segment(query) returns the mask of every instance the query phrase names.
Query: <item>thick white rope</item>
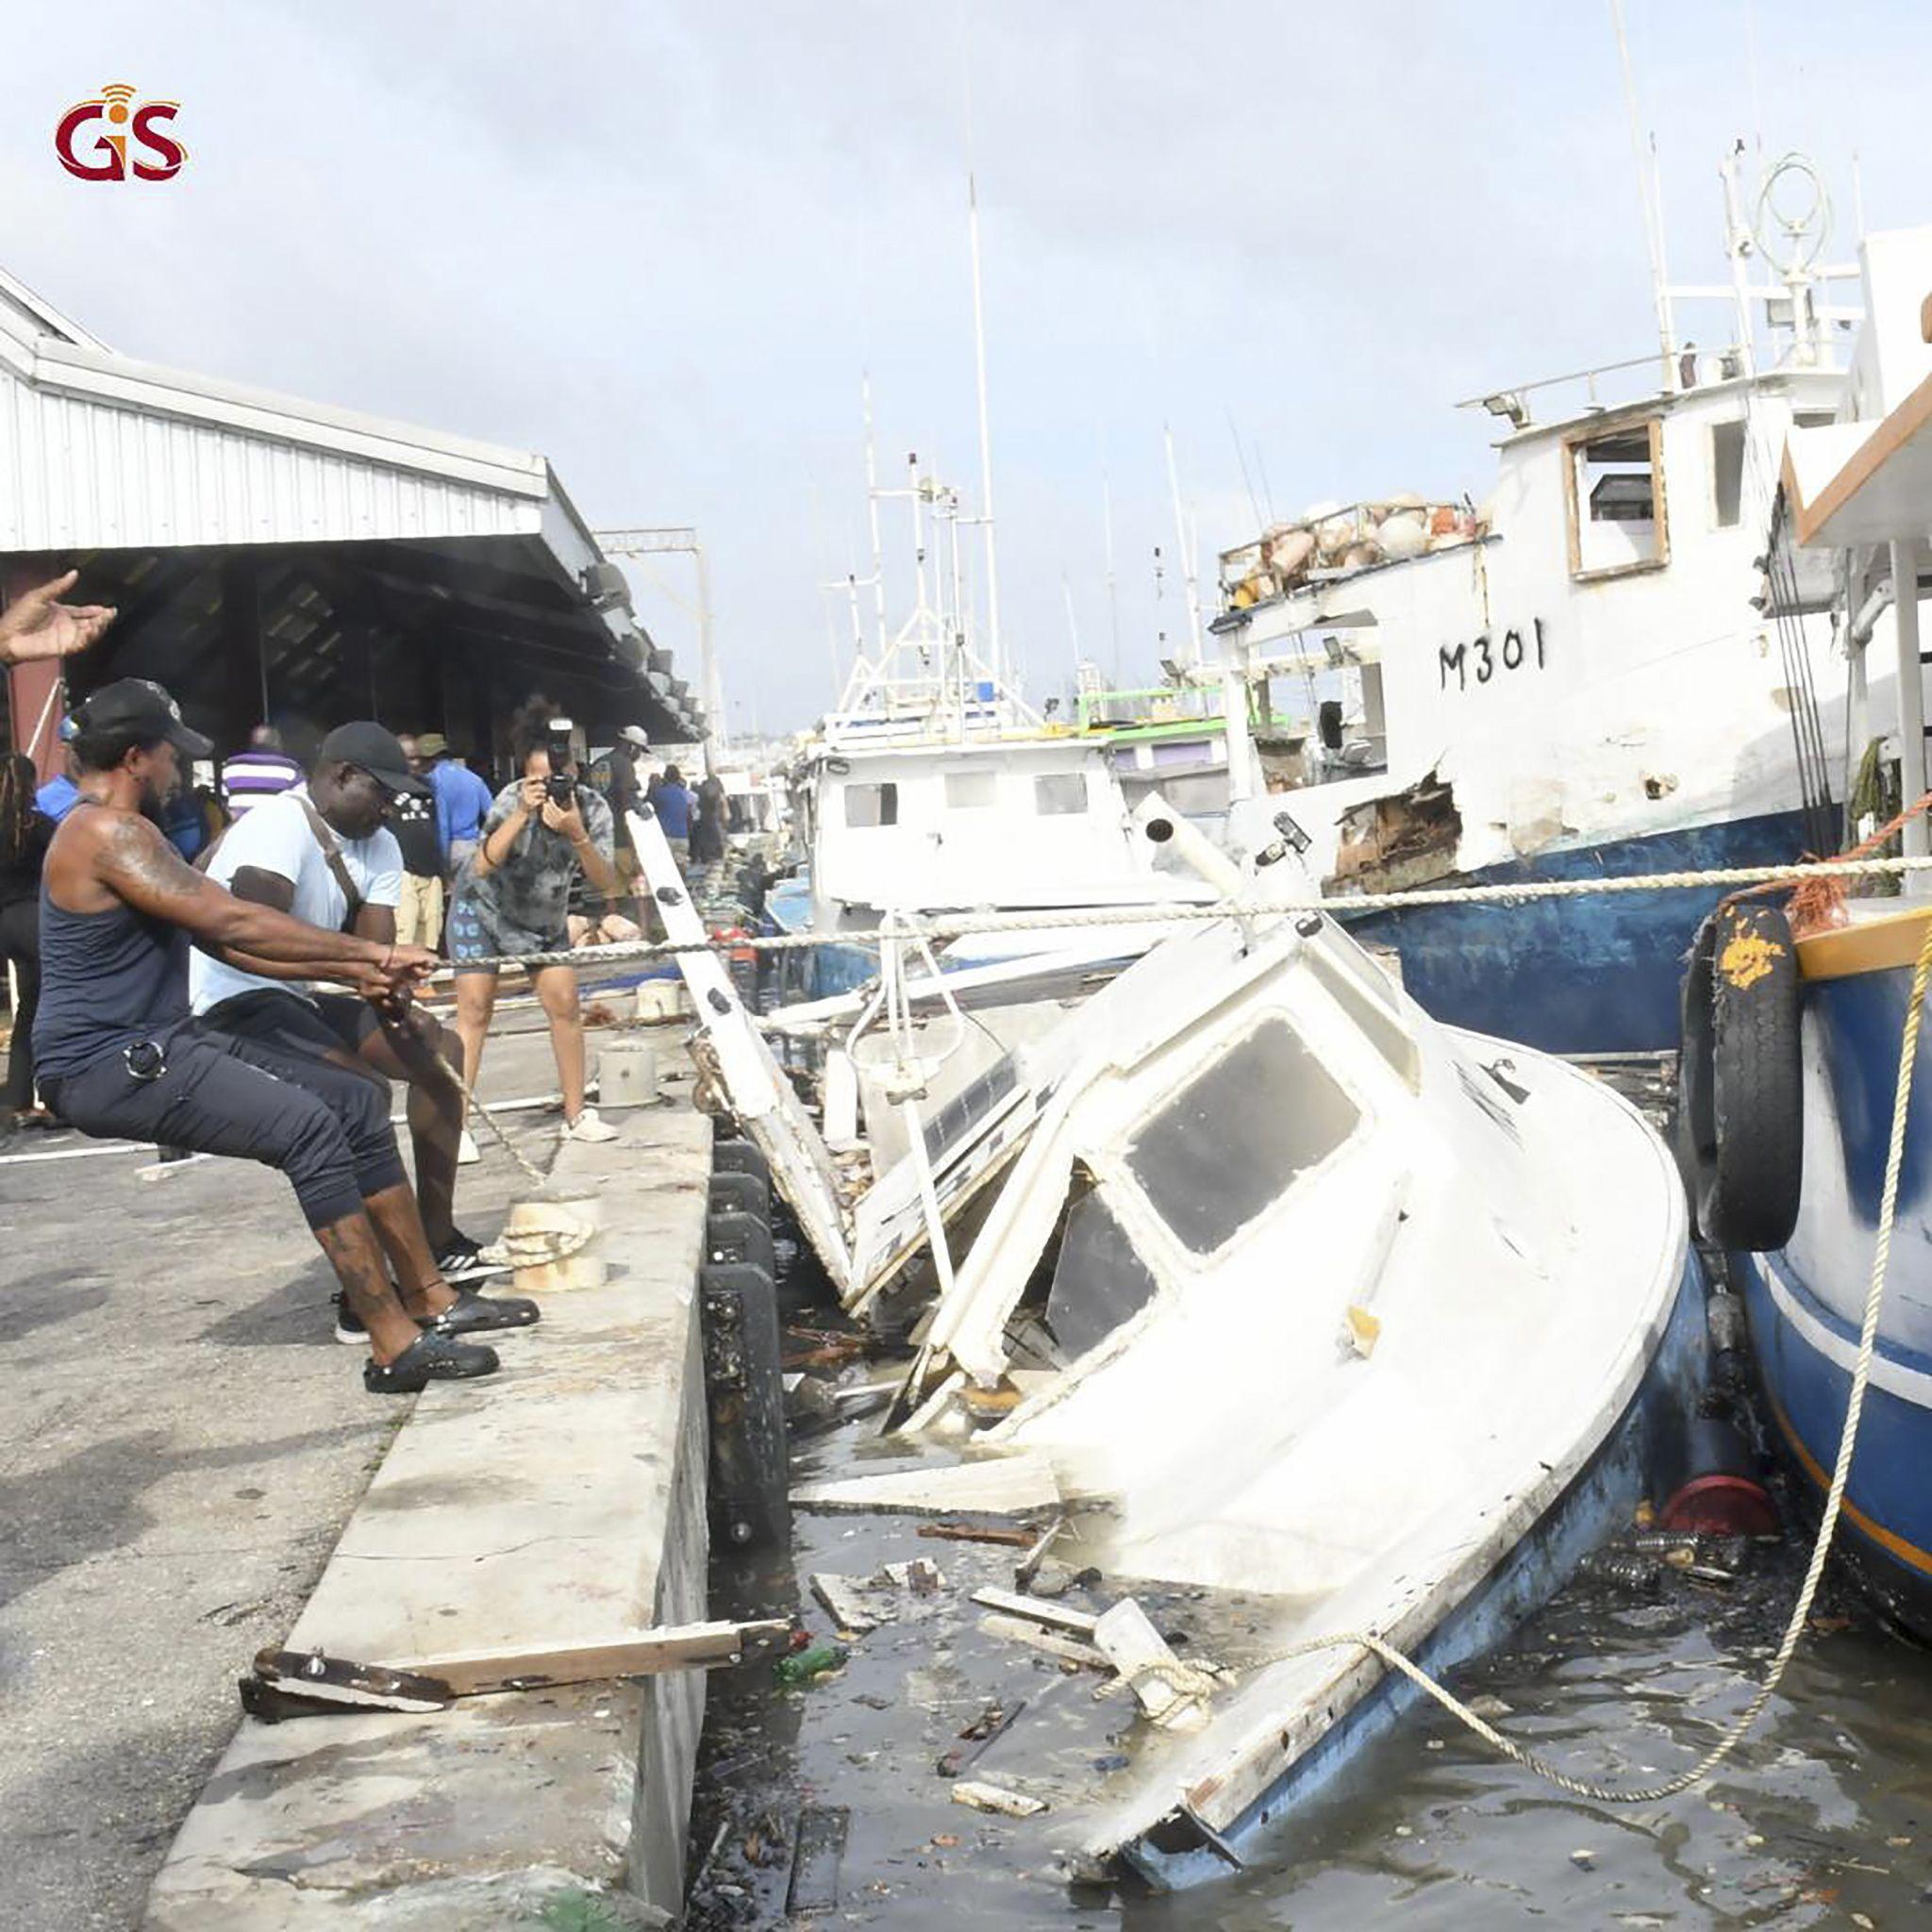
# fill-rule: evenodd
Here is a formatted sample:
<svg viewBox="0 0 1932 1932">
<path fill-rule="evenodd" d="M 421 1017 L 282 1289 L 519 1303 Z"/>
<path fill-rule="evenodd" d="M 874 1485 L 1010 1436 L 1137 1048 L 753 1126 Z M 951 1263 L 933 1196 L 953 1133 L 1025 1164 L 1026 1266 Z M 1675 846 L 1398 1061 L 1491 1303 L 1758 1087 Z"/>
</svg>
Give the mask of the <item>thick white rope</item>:
<svg viewBox="0 0 1932 1932">
<path fill-rule="evenodd" d="M 1802 1639 L 1835 1535 L 1856 1448 L 1888 1273 L 1912 1083 L 1928 980 L 1932 978 L 1932 923 L 1928 924 L 1916 965 L 1903 1037 L 1877 1231 L 1859 1342 L 1837 1457 L 1806 1574 L 1780 1644 L 1764 1679 L 1742 1712 L 1692 1767 L 1658 1784 L 1634 1789 L 1616 1789 L 1575 1778 L 1502 1735 L 1416 1663 L 1373 1632 L 1344 1632 L 1301 1643 L 1252 1666 L 1251 1672 L 1310 1654 L 1349 1646 L 1363 1648 L 1404 1675 L 1502 1755 L 1575 1796 L 1610 1804 L 1654 1804 L 1697 1786 L 1737 1748 L 1774 1695 Z"/>
<path fill-rule="evenodd" d="M 1750 885 L 1799 884 L 1807 880 L 1903 874 L 1932 869 L 1932 857 L 1857 859 L 1475 886 L 1417 889 L 1409 891 L 1324 897 L 1318 895 L 1224 899 L 1205 902 L 957 915 L 925 921 L 903 920 L 905 933 L 931 941 L 981 935 L 1043 930 L 1084 929 L 1289 916 L 1299 913 L 1357 914 L 1431 906 L 1516 906 L 1542 901 L 1663 890 L 1734 889 Z M 867 944 L 874 934 L 804 932 L 682 941 L 630 941 L 527 955 L 497 956 L 462 962 L 465 970 L 650 962 L 695 952 L 776 953 L 808 949 L 831 942 Z M 456 969 L 447 967 L 429 976 L 432 984 L 456 977 Z"/>
</svg>

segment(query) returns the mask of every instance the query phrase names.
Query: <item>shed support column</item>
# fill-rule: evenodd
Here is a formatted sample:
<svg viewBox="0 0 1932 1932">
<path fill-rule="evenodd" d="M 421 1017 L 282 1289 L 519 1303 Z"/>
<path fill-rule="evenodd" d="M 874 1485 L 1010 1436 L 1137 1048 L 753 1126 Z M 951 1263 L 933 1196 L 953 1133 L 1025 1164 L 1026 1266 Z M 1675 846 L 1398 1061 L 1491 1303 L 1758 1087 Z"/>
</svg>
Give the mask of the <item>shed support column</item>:
<svg viewBox="0 0 1932 1932">
<path fill-rule="evenodd" d="M 269 721 L 265 646 L 260 622 L 258 559 L 243 552 L 225 558 L 221 573 L 222 711 L 215 734 L 217 763 L 247 746 L 254 726 Z"/>
<path fill-rule="evenodd" d="M 1894 541 L 1890 547 L 1894 593 L 1901 793 L 1902 805 L 1910 806 L 1927 791 L 1924 731 L 1924 706 L 1921 653 L 1916 542 Z M 1926 814 L 1910 819 L 1904 829 L 1902 850 L 1907 857 L 1932 856 L 1932 836 L 1928 836 Z M 1909 896 L 1924 896 L 1932 885 L 1924 875 L 1907 874 L 1903 891 Z"/>
</svg>

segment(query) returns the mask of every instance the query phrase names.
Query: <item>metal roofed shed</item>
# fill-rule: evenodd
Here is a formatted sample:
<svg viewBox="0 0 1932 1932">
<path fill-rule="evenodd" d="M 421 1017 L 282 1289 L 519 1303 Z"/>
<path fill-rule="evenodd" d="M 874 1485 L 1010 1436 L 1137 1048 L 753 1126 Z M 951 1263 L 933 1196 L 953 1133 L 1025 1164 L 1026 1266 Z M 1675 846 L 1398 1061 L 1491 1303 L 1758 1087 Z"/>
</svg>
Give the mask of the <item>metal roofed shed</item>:
<svg viewBox="0 0 1932 1932">
<path fill-rule="evenodd" d="M 697 711 L 676 682 L 645 672 L 666 659 L 631 615 L 624 584 L 542 457 L 165 369 L 116 354 L 0 270 L 0 591 L 7 595 L 70 565 L 80 568 L 79 596 L 120 606 L 120 617 L 99 647 L 63 667 L 75 699 L 111 678 L 139 674 L 162 681 L 226 754 L 265 718 L 301 742 L 349 718 L 375 715 L 397 729 L 436 728 L 480 761 L 503 753 L 509 712 L 535 689 L 549 694 L 596 739 L 639 723 L 658 741 L 699 737 Z M 45 758 L 51 669 L 25 665 L 13 673 L 14 738 Z"/>
</svg>

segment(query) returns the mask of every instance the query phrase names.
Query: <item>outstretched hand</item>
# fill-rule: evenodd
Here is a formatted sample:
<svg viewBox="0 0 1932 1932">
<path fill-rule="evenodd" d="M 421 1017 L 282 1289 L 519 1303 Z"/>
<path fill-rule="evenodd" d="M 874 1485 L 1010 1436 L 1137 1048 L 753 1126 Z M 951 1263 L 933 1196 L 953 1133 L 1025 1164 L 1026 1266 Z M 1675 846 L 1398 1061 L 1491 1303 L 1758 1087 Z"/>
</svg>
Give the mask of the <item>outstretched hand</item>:
<svg viewBox="0 0 1932 1932">
<path fill-rule="evenodd" d="M 114 607 L 67 605 L 58 601 L 77 580 L 78 571 L 71 571 L 21 594 L 0 615 L 0 663 L 60 658 L 82 650 L 96 641 L 117 614 Z"/>
</svg>

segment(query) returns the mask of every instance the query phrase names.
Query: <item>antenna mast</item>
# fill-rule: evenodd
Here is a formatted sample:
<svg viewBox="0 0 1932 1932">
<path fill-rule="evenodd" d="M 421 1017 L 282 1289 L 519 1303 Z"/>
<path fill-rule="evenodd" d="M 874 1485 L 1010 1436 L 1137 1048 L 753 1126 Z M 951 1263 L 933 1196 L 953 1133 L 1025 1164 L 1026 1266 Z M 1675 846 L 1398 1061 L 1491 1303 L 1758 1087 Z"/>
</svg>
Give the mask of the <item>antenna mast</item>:
<svg viewBox="0 0 1932 1932">
<path fill-rule="evenodd" d="M 1110 480 L 1103 471 L 1103 499 L 1106 586 L 1108 605 L 1112 648 L 1112 672 L 1114 683 L 1118 686 L 1122 675 L 1121 643 L 1110 488 Z"/>
<path fill-rule="evenodd" d="M 1172 428 L 1163 425 L 1163 432 L 1171 494 L 1186 594 L 1190 644 L 1190 662 L 1197 666 L 1203 661 L 1203 648 L 1194 549 L 1183 508 Z"/>
<path fill-rule="evenodd" d="M 1674 324 L 1663 262 L 1663 242 L 1660 220 L 1645 173 L 1640 114 L 1626 32 L 1622 0 L 1611 0 L 1611 11 L 1618 46 L 1633 158 L 1643 211 L 1665 391 L 1674 391 L 1677 387 Z"/>
<path fill-rule="evenodd" d="M 990 435 L 981 264 L 975 180 L 969 170 L 969 222 L 981 472 L 981 516 L 984 527 L 987 587 L 989 655 L 996 687 L 1006 682 L 1002 649 L 997 579 L 993 490 Z"/>
<path fill-rule="evenodd" d="M 887 647 L 887 620 L 873 413 L 869 375 L 869 372 L 862 375 L 862 400 L 867 485 L 867 496 L 873 567 L 872 573 L 878 649 L 883 654 Z"/>
</svg>

